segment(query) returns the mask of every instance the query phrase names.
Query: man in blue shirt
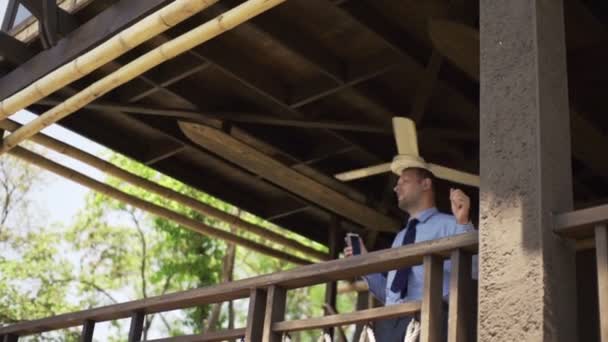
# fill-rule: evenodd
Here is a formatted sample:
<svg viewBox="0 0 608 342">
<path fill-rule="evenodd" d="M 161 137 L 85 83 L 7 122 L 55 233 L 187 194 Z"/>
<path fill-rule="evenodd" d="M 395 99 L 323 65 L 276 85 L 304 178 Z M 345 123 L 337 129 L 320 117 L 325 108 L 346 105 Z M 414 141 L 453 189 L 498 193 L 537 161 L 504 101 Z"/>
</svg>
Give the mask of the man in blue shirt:
<svg viewBox="0 0 608 342">
<path fill-rule="evenodd" d="M 450 196 L 452 215 L 441 213 L 436 209 L 433 176 L 424 162 L 412 163 L 410 157 L 404 162 L 400 162 L 398 155 L 392 163 L 392 171 L 399 175 L 399 180 L 394 188 L 400 209 L 409 214 L 409 219 L 406 225 L 395 237 L 392 247 L 399 247 L 405 244 L 437 239 L 470 231 L 475 229 L 469 220 L 470 200 L 466 194 L 458 189 L 450 189 Z M 364 277 L 368 283 L 370 290 L 376 298 L 386 305 L 390 305 L 415 300 L 421 300 L 423 294 L 424 272 L 423 266 L 415 266 L 408 269 L 390 271 L 387 276 L 381 273 L 371 274 Z M 375 331 L 377 340 L 382 342 L 403 341 L 407 325 L 412 318 L 407 317 L 377 322 Z M 443 291 L 444 297 L 448 296 L 451 265 L 447 260 L 444 264 Z M 349 246 L 343 251 L 347 257 L 352 255 L 352 250 Z M 367 253 L 364 246 L 361 242 L 361 253 Z"/>
</svg>

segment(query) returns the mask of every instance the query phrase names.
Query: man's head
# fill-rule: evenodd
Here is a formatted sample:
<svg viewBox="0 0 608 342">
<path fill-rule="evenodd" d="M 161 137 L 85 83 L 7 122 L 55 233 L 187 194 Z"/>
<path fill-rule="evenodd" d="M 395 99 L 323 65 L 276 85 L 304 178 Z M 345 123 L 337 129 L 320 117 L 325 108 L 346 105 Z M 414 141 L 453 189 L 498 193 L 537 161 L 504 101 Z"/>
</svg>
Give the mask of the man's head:
<svg viewBox="0 0 608 342">
<path fill-rule="evenodd" d="M 420 211 L 434 206 L 434 175 L 429 171 L 422 168 L 406 168 L 401 173 L 394 190 L 397 196 L 398 204 L 401 209 L 413 215 Z"/>
</svg>

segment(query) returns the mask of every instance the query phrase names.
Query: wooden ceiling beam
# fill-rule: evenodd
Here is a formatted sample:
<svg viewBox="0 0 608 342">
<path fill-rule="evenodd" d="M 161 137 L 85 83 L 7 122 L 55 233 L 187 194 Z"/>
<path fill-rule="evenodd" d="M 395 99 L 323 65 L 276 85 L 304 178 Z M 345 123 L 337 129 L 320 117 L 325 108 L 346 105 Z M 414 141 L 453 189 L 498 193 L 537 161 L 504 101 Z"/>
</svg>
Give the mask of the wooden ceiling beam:
<svg viewBox="0 0 608 342">
<path fill-rule="evenodd" d="M 156 107 L 134 104 L 125 104 L 103 101 L 99 101 L 88 104 L 84 107 L 95 110 L 112 110 L 141 115 L 151 115 L 171 118 L 175 118 L 200 123 L 205 120 L 212 119 L 238 123 L 256 124 L 274 126 L 319 129 L 371 133 L 386 135 L 393 135 L 391 126 L 375 126 L 364 124 L 354 124 L 349 122 L 345 122 L 326 120 L 320 120 L 284 119 L 259 113 L 237 112 L 211 112 L 196 110 L 190 110 Z M 36 104 L 47 106 L 55 106 L 63 101 L 56 99 L 43 99 Z M 351 150 L 355 148 L 350 147 Z"/>
<path fill-rule="evenodd" d="M 19 65 L 32 58 L 35 53 L 26 45 L 20 41 L 4 32 L 0 31 L 0 56 L 5 60 L 14 65 Z"/>
</svg>

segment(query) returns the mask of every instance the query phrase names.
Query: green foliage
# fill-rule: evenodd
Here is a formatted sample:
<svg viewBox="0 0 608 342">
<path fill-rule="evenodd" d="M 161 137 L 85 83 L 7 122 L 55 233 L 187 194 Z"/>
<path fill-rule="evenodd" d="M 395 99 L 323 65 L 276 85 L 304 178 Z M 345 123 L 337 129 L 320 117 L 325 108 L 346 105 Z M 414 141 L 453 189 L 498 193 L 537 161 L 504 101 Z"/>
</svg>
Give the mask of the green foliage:
<svg viewBox="0 0 608 342">
<path fill-rule="evenodd" d="M 69 225 L 32 229 L 25 233 L 6 235 L 7 228 L 0 230 L 6 237 L 0 243 L 10 247 L 0 254 L 0 323 L 10 323 L 26 318 L 36 318 L 195 288 L 219 283 L 227 244 L 192 231 L 174 222 L 154 216 L 100 194 L 91 192 L 87 197 L 84 207 Z M 238 215 L 243 219 L 323 251 L 327 248 L 246 212 L 242 212 L 233 206 L 117 154 L 110 154 L 107 159 L 117 166 L 221 210 Z M 204 306 L 185 310 L 177 315 L 148 315 L 145 326 L 171 336 L 205 331 L 203 324 L 209 315 L 210 307 Z M 234 280 L 291 269 L 295 265 L 242 248 L 237 248 Z M 218 229 L 231 230 L 228 225 L 166 198 L 132 186 L 110 176 L 106 181 L 122 191 L 169 209 Z M 288 292 L 287 319 L 321 316 L 325 293 L 324 284 Z M 110 323 L 112 331 L 107 341 L 124 341 L 126 334 L 124 320 Z M 42 340 L 77 340 L 79 331 L 66 331 L 35 338 Z M 236 303 L 236 327 L 245 325 L 247 311 L 246 300 Z M 239 231 L 240 236 L 278 248 L 283 248 L 253 234 Z M 19 184 L 21 191 L 30 191 L 36 180 L 36 174 L 27 169 L 29 176 L 16 181 L 22 182 L 29 177 L 32 184 Z M 223 305 L 219 324 L 226 329 L 228 320 L 227 305 Z M 300 337 L 304 340 L 312 340 L 313 334 L 304 332 Z M 39 220 L 40 227 L 47 225 L 43 220 Z"/>
</svg>

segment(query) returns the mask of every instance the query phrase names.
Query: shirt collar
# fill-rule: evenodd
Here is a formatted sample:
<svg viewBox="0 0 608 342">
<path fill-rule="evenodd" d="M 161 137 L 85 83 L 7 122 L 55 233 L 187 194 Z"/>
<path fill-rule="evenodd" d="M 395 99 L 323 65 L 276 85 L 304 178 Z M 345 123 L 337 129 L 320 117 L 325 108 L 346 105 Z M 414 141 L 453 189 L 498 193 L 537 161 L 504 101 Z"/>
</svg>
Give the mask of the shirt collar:
<svg viewBox="0 0 608 342">
<path fill-rule="evenodd" d="M 432 216 L 438 212 L 438 210 L 436 207 L 433 207 L 426 209 L 417 214 L 415 217 L 410 218 L 410 221 L 412 218 L 416 218 L 420 223 L 424 223 Z"/>
</svg>

